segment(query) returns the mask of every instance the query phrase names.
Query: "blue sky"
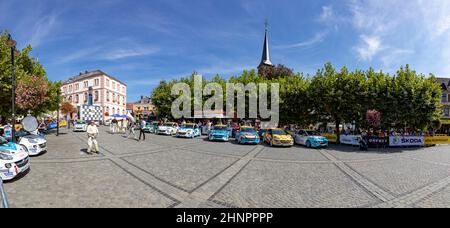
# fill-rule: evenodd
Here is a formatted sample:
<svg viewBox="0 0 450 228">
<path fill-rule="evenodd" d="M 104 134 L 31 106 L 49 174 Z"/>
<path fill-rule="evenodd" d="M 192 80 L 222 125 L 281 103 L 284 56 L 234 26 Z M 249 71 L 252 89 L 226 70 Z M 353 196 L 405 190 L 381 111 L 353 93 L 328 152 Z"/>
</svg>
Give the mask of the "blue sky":
<svg viewBox="0 0 450 228">
<path fill-rule="evenodd" d="M 244 69 L 256 68 L 261 57 L 265 17 L 270 21 L 271 62 L 284 64 L 298 72 L 312 74 L 326 62 L 330 61 L 338 68 L 345 66 L 351 69 L 366 69 L 370 67 L 392 73 L 401 66 L 408 63 L 420 73 L 432 73 L 438 76 L 450 77 L 450 0 L 320 0 L 316 1 L 280 0 L 129 0 L 85 0 L 71 1 L 49 0 L 0 0 L 0 30 L 8 29 L 18 42 L 20 48 L 29 43 L 34 47 L 33 55 L 45 66 L 50 80 L 64 80 L 82 71 L 100 69 L 128 83 L 128 101 L 135 101 L 141 95 L 148 95 L 161 79 L 169 79 L 188 75 L 195 70 L 206 77 L 219 74 L 225 77 L 239 74 Z"/>
</svg>

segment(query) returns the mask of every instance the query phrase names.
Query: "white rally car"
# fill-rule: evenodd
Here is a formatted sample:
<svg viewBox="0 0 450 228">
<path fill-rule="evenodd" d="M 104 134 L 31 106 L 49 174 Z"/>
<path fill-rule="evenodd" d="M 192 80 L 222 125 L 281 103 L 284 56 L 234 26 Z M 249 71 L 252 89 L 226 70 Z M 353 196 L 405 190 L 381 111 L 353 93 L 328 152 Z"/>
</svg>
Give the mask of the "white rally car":
<svg viewBox="0 0 450 228">
<path fill-rule="evenodd" d="M 9 180 L 13 179 L 18 175 L 25 172 L 29 169 L 29 156 L 25 149 L 21 146 L 7 141 L 2 137 L 0 137 L 0 177 L 4 180 Z"/>
<path fill-rule="evenodd" d="M 47 142 L 45 136 L 37 134 L 38 133 L 31 133 L 20 138 L 18 143 L 26 149 L 30 157 L 31 156 L 36 156 L 41 154 L 47 152 Z"/>
<path fill-rule="evenodd" d="M 162 124 L 158 127 L 157 134 L 170 135 L 175 135 L 177 133 L 178 129 L 178 124 L 176 123 L 170 122 Z"/>
<path fill-rule="evenodd" d="M 87 132 L 88 123 L 87 125 L 86 121 L 80 120 L 76 121 L 75 121 L 73 129 L 73 132 Z"/>
</svg>

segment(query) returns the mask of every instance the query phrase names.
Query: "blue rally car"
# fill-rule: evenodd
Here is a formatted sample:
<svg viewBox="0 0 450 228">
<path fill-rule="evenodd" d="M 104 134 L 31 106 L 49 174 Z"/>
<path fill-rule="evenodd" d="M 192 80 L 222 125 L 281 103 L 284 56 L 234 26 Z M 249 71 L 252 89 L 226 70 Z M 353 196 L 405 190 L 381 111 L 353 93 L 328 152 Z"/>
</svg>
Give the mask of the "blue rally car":
<svg viewBox="0 0 450 228">
<path fill-rule="evenodd" d="M 240 144 L 259 144 L 260 142 L 260 137 L 258 133 L 253 127 L 248 126 L 244 126 L 240 128 L 240 130 L 236 135 L 236 142 Z"/>
<path fill-rule="evenodd" d="M 299 130 L 294 136 L 295 143 L 298 144 L 306 146 L 308 148 L 324 148 L 328 147 L 328 139 L 320 135 L 318 132 L 310 130 Z"/>
<path fill-rule="evenodd" d="M 186 125 L 182 125 L 178 130 L 175 137 L 190 138 L 200 137 L 201 135 L 200 129 L 197 124 L 184 124 Z"/>
<path fill-rule="evenodd" d="M 208 139 L 211 141 L 223 141 L 227 142 L 229 141 L 230 135 L 229 128 L 225 125 L 215 125 L 212 130 L 208 133 Z"/>
</svg>

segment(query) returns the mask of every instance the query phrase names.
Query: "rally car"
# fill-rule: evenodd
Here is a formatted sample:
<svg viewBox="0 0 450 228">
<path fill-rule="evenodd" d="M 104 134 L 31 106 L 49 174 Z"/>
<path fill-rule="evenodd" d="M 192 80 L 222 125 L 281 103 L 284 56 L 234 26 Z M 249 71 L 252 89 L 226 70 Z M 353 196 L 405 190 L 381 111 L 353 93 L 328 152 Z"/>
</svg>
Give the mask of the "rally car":
<svg viewBox="0 0 450 228">
<path fill-rule="evenodd" d="M 325 137 L 321 136 L 318 132 L 310 130 L 298 130 L 294 136 L 295 143 L 297 144 L 306 146 L 308 148 L 317 148 L 328 147 L 328 139 Z"/>
<path fill-rule="evenodd" d="M 285 131 L 282 129 L 275 128 L 273 129 L 269 129 L 264 135 L 264 141 L 270 145 L 271 147 L 276 146 L 281 146 L 290 147 L 294 145 L 294 141 L 291 135 L 290 135 Z"/>
<path fill-rule="evenodd" d="M 201 136 L 200 128 L 199 128 L 197 124 L 184 124 L 186 125 L 182 125 L 178 130 L 176 134 L 176 137 L 189 138 L 193 138 Z"/>
<path fill-rule="evenodd" d="M 240 129 L 236 134 L 235 138 L 237 143 L 242 144 L 259 144 L 260 142 L 260 138 L 258 134 L 254 128 L 253 127 L 245 126 L 244 126 L 240 128 Z"/>
<path fill-rule="evenodd" d="M 25 172 L 29 169 L 29 156 L 25 149 L 21 146 L 7 141 L 2 137 L 0 137 L 0 177 L 4 180 L 9 180 L 13 179 L 18 175 Z"/>
<path fill-rule="evenodd" d="M 208 139 L 211 141 L 229 141 L 230 136 L 230 132 L 228 127 L 225 125 L 215 125 L 208 134 Z"/>
<path fill-rule="evenodd" d="M 73 132 L 87 132 L 87 131 L 88 123 L 87 125 L 86 121 L 80 120 L 78 120 L 74 122 Z"/>
<path fill-rule="evenodd" d="M 157 134 L 170 135 L 175 135 L 178 130 L 178 125 L 177 123 L 169 122 L 167 123 L 165 123 L 159 126 L 157 130 Z"/>
<path fill-rule="evenodd" d="M 144 131 L 148 133 L 156 133 L 159 125 L 159 122 L 155 121 L 153 122 L 147 122 L 144 128 Z"/>
<path fill-rule="evenodd" d="M 19 138 L 18 144 L 24 147 L 27 153 L 28 151 L 29 156 L 36 156 L 43 153 L 47 152 L 47 142 L 45 136 L 37 134 L 38 133 L 32 134 L 28 133 L 28 134 Z"/>
</svg>

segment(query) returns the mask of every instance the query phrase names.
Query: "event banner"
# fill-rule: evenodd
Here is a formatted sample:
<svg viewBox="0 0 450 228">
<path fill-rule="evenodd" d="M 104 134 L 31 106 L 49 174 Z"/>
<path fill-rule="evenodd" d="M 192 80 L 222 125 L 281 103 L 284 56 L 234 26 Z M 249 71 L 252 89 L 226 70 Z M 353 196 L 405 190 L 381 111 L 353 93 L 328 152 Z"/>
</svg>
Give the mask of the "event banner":
<svg viewBox="0 0 450 228">
<path fill-rule="evenodd" d="M 359 144 L 359 139 L 360 135 L 341 135 L 340 138 L 340 143 L 342 144 L 358 146 Z"/>
<path fill-rule="evenodd" d="M 389 143 L 390 146 L 393 147 L 412 146 L 424 146 L 425 144 L 425 138 L 422 136 L 390 136 Z"/>
<path fill-rule="evenodd" d="M 366 137 L 366 138 L 368 142 L 369 147 L 374 148 L 382 147 L 385 146 L 389 146 L 389 137 L 385 137 L 369 136 L 370 137 Z"/>
<path fill-rule="evenodd" d="M 446 144 L 450 144 L 450 136 L 431 136 L 429 137 L 425 137 L 425 145 L 429 145 Z"/>
</svg>

